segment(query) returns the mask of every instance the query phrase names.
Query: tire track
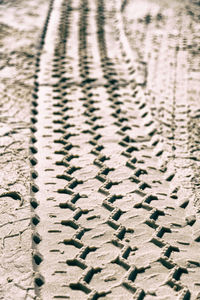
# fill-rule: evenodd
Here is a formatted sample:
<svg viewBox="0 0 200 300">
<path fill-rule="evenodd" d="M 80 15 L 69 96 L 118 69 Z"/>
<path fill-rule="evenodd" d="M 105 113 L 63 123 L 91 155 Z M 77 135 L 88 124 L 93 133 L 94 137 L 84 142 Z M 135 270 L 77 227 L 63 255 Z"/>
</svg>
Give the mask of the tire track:
<svg viewBox="0 0 200 300">
<path fill-rule="evenodd" d="M 144 81 L 138 80 L 137 61 L 132 59 L 130 49 L 124 46 L 125 38 L 120 10 L 115 2 L 107 3 L 103 0 L 96 1 L 86 0 L 62 2 L 55 0 L 51 5 L 41 42 L 36 69 L 35 96 L 33 114 L 32 123 L 34 123 L 31 150 L 34 155 L 31 160 L 33 180 L 31 204 L 33 208 L 33 263 L 36 274 L 35 279 L 36 293 L 39 299 L 119 299 L 123 297 L 138 299 L 151 297 L 183 299 L 194 299 L 197 293 L 199 267 L 197 254 L 199 238 L 197 229 L 199 225 L 199 221 L 186 213 L 192 211 L 191 204 L 185 197 L 180 189 L 179 169 L 182 161 L 174 160 L 185 141 L 180 141 L 179 149 L 174 143 L 189 120 L 182 120 L 182 114 L 187 114 L 187 109 L 180 102 L 178 106 L 175 101 L 185 95 L 176 82 L 184 82 L 186 69 L 179 63 L 180 59 L 172 48 L 171 57 L 175 63 L 174 74 L 168 80 L 174 87 L 171 105 L 172 109 L 169 114 L 174 130 L 170 134 L 174 137 L 167 148 L 165 133 L 169 134 L 159 123 L 159 118 L 163 117 L 161 107 L 166 107 L 166 103 L 159 103 L 159 115 L 155 109 L 152 94 L 146 91 Z M 180 125 L 176 123 L 175 114 L 180 120 Z M 163 54 L 168 49 L 164 43 Z"/>
<path fill-rule="evenodd" d="M 174 266 L 177 264 L 173 263 L 170 268 L 169 264 L 168 266 L 169 270 L 173 265 L 174 269 L 171 273 L 171 276 L 169 276 L 169 280 L 165 283 L 171 285 L 173 286 L 171 287 L 175 287 L 179 290 L 182 290 L 182 297 L 188 296 L 191 293 L 183 286 L 182 286 L 175 282 L 177 281 L 174 282 L 176 271 L 174 271 L 178 268 L 180 272 L 181 275 L 182 271 L 184 273 L 187 271 L 183 269 L 182 269 L 177 266 Z M 168 229 L 170 233 L 171 232 L 170 228 L 165 228 L 161 226 L 162 227 L 157 228 L 157 236 L 159 236 L 161 232 L 168 232 Z M 158 198 L 151 195 L 150 197 L 148 196 L 146 200 L 147 200 L 147 203 L 150 203 L 152 199 L 153 200 L 158 200 Z M 164 257 L 162 257 L 161 261 L 165 266 L 165 261 L 169 260 L 167 259 L 168 255 L 164 253 Z M 169 249 L 170 247 L 172 250 L 174 248 L 169 245 L 168 246 L 164 240 L 163 241 L 163 247 Z M 162 190 L 160 186 L 159 189 L 159 193 L 157 194 L 162 194 L 161 192 Z M 153 239 L 152 241 L 156 243 L 154 244 L 157 244 L 156 240 Z M 161 214 L 165 215 L 165 213 L 161 211 L 160 214 L 163 215 Z M 171 181 L 171 179 L 172 178 L 168 177 L 168 181 Z M 175 247 L 173 251 L 179 251 L 179 249 L 176 250 Z M 135 206 L 139 208 L 139 205 L 138 204 Z M 150 224 L 147 220 L 146 223 L 150 225 Z M 149 185 L 145 184 L 149 187 L 152 187 Z M 162 291 L 160 295 L 162 295 L 163 291 Z M 142 195 L 145 196 L 145 193 Z M 142 185 L 144 186 L 144 182 Z M 163 195 L 165 195 L 164 192 Z M 166 188 L 165 191 L 166 193 Z M 150 206 L 149 209 L 150 211 Z M 163 252 L 165 253 L 165 251 Z M 144 291 L 143 292 L 144 294 Z"/>
<path fill-rule="evenodd" d="M 154 84 L 151 91 L 159 93 L 155 97 L 156 101 L 161 99 L 158 111 L 156 112 L 157 118 L 161 125 L 160 128 L 160 134 L 164 139 L 165 148 L 169 148 L 167 156 L 169 160 L 168 165 L 172 167 L 175 172 L 174 183 L 174 187 L 177 186 L 174 190 L 175 192 L 177 188 L 178 193 L 170 196 L 175 197 L 180 202 L 180 207 L 184 207 L 185 211 L 185 220 L 193 219 L 194 223 L 192 223 L 197 225 L 199 222 L 194 214 L 194 210 L 193 203 L 194 195 L 192 192 L 190 179 L 192 173 L 191 168 L 193 164 L 191 155 L 188 150 L 188 140 L 189 134 L 187 130 L 188 127 L 187 122 L 189 121 L 188 112 L 190 112 L 191 103 L 187 103 L 188 94 L 186 90 L 188 85 L 187 81 L 188 75 L 188 55 L 185 51 L 187 44 L 184 39 L 188 34 L 188 28 L 192 25 L 187 23 L 184 17 L 180 14 L 179 21 L 179 26 L 183 26 L 176 32 L 174 37 L 171 29 L 170 20 L 168 24 L 169 28 L 163 38 L 163 42 L 157 44 L 162 46 L 158 53 L 157 57 L 158 63 L 154 61 L 155 58 L 152 54 L 150 62 L 148 62 L 149 68 L 148 74 L 150 78 L 148 81 L 148 85 Z M 191 232 L 191 241 L 190 245 L 187 249 L 188 254 L 185 258 L 191 257 L 195 254 L 192 254 L 194 246 L 198 247 L 196 236 L 198 227 L 195 226 Z M 155 36 L 147 35 L 147 46 L 150 39 L 152 39 L 149 49 L 153 49 L 153 43 L 156 39 Z M 194 280 L 191 284 L 193 290 L 198 290 L 196 283 L 193 284 Z M 169 68 L 170 63 L 172 71 L 167 73 L 162 71 Z M 192 270 L 188 259 L 188 270 L 191 275 Z M 151 70 L 155 69 L 155 72 L 151 74 Z M 150 18 L 154 19 L 154 13 Z M 170 152 L 174 154 L 170 158 Z M 155 62 L 154 67 L 150 64 Z M 167 50 L 163 50 L 165 46 Z M 165 63 L 167 67 L 163 67 Z M 159 77 L 155 75 L 159 73 Z M 163 79 L 159 78 L 163 75 Z M 174 94 L 166 94 L 170 92 Z M 169 104 L 171 98 L 172 103 Z M 191 295 L 191 299 L 195 296 Z M 158 43 L 160 37 L 158 36 Z M 189 201 L 185 199 L 192 199 Z M 158 83 L 156 84 L 156 79 Z"/>
<path fill-rule="evenodd" d="M 64 0 L 62 4 L 58 1 L 51 2 L 49 12 L 41 41 L 42 49 L 39 54 L 36 72 L 36 93 L 35 97 L 39 100 L 35 103 L 37 106 L 37 110 L 33 109 L 33 114 L 37 114 L 37 119 L 33 117 L 32 122 L 36 124 L 37 128 L 33 127 L 34 135 L 31 139 L 35 146 L 31 149 L 34 154 L 34 158 L 30 160 L 34 168 L 32 175 L 34 179 L 34 183 L 31 188 L 34 196 L 31 200 L 31 204 L 34 209 L 35 214 L 33 215 L 32 222 L 35 229 L 33 235 L 33 266 L 35 270 L 35 282 L 36 294 L 40 299 L 51 299 L 55 291 L 62 294 L 63 290 L 62 284 L 59 285 L 62 277 L 62 273 L 59 261 L 62 251 L 55 249 L 55 237 L 58 244 L 61 239 L 57 235 L 61 231 L 58 224 L 54 221 L 54 217 L 56 208 L 56 202 L 58 195 L 55 189 L 57 185 L 56 175 L 60 173 L 59 169 L 63 169 L 58 165 L 56 156 L 54 153 L 56 147 L 54 143 L 56 127 L 59 127 L 54 119 L 56 115 L 62 115 L 63 111 L 59 111 L 59 103 L 60 91 L 57 82 L 61 79 L 62 69 L 62 62 L 65 58 L 65 43 L 68 36 L 68 14 L 70 10 L 70 2 L 66 5 Z M 56 257 L 57 264 L 55 269 L 54 261 Z M 44 284 L 45 288 L 41 289 Z"/>
</svg>

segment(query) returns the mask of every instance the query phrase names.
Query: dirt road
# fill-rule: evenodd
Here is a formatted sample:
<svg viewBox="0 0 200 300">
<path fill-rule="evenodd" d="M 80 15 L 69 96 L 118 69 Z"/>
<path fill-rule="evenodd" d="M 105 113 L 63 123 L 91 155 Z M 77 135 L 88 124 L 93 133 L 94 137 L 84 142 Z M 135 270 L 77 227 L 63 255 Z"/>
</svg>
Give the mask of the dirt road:
<svg viewBox="0 0 200 300">
<path fill-rule="evenodd" d="M 200 90 L 199 23 L 200 7 L 197 1 L 135 1 L 51 0 L 35 56 L 33 91 L 31 106 L 31 132 L 30 151 L 31 185 L 30 198 L 31 216 L 27 216 L 31 223 L 32 236 L 27 256 L 32 252 L 32 277 L 34 282 L 30 292 L 17 299 L 125 299 L 200 299 L 200 281 L 199 158 L 199 100 Z"/>
</svg>

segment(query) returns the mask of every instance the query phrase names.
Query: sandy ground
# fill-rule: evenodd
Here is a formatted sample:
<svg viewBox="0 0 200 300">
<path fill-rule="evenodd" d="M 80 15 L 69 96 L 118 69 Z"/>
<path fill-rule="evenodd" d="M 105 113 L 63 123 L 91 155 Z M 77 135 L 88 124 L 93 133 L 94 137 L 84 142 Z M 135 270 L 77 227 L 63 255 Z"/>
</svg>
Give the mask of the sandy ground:
<svg viewBox="0 0 200 300">
<path fill-rule="evenodd" d="M 199 244 L 200 240 L 199 161 L 199 113 L 200 79 L 199 32 L 200 6 L 198 1 L 164 1 L 149 0 L 107 1 L 99 0 L 53 1 L 37 0 L 33 1 L 0 1 L 0 155 L 1 159 L 0 198 L 1 230 L 0 299 L 125 299 L 198 299 L 200 292 Z"/>
</svg>

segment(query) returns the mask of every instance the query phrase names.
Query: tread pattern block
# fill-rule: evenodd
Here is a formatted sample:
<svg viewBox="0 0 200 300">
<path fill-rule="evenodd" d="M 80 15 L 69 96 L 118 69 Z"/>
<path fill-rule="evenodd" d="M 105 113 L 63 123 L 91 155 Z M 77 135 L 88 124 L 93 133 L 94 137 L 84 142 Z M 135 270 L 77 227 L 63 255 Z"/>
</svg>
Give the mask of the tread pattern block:
<svg viewBox="0 0 200 300">
<path fill-rule="evenodd" d="M 182 193 L 175 169 L 165 150 L 165 140 L 160 132 L 160 127 L 155 118 L 151 95 L 148 94 L 137 70 L 137 61 L 132 59 L 130 53 L 123 47 L 125 36 L 116 4 L 113 0 L 112 18 L 104 0 L 94 2 L 89 0 L 55 2 L 51 2 L 36 65 L 36 76 L 33 106 L 31 149 L 32 178 L 33 178 L 31 205 L 33 209 L 33 263 L 35 271 L 35 282 L 36 294 L 39 299 L 117 299 L 124 296 L 130 299 L 144 299 L 152 296 L 179 299 L 190 299 L 197 294 L 199 268 L 198 255 L 198 244 L 200 240 L 198 232 L 199 221 L 187 213 L 191 211 L 191 204 Z M 54 42 L 53 50 L 46 47 L 49 41 Z M 93 51 L 94 47 L 99 50 L 94 58 Z"/>
</svg>

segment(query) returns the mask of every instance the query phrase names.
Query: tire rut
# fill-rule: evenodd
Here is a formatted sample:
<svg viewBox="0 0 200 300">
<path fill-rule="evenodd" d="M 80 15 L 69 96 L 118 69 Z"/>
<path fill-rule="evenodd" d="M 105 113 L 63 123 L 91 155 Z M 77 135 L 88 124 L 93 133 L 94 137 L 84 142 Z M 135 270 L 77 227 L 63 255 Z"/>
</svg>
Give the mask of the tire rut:
<svg viewBox="0 0 200 300">
<path fill-rule="evenodd" d="M 182 160 L 175 159 L 184 146 L 184 141 L 180 140 L 179 148 L 174 144 L 188 120 L 182 120 L 182 115 L 187 114 L 188 108 L 181 103 L 175 103 L 176 99 L 181 99 L 185 94 L 178 82 L 184 82 L 186 69 L 182 69 L 178 55 L 173 48 L 170 54 L 175 66 L 174 73 L 169 80 L 178 91 L 174 89 L 169 106 L 173 110 L 168 112 L 166 103 L 160 102 L 157 109 L 152 93 L 148 90 L 147 71 L 139 72 L 141 64 L 134 56 L 125 33 L 124 26 L 120 11 L 122 7 L 114 1 L 108 4 L 103 0 L 96 1 L 86 0 L 62 2 L 55 0 L 51 2 L 41 41 L 41 45 L 36 65 L 35 90 L 33 103 L 31 161 L 33 179 L 31 205 L 33 209 L 33 264 L 35 272 L 35 290 L 39 299 L 120 299 L 125 296 L 129 299 L 143 299 L 151 297 L 185 299 L 195 299 L 197 292 L 199 268 L 198 257 L 198 234 L 199 220 L 189 213 L 194 209 L 186 197 L 191 197 L 191 186 L 184 188 L 184 181 L 187 174 L 180 180 Z M 159 118 L 168 119 L 168 114 L 172 125 L 169 125 L 171 140 L 167 144 L 165 135 L 169 133 L 165 126 L 159 122 Z M 175 115 L 180 119 L 180 123 L 176 123 Z M 161 54 L 166 52 L 165 43 Z"/>
</svg>

